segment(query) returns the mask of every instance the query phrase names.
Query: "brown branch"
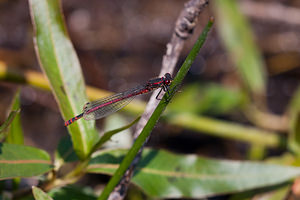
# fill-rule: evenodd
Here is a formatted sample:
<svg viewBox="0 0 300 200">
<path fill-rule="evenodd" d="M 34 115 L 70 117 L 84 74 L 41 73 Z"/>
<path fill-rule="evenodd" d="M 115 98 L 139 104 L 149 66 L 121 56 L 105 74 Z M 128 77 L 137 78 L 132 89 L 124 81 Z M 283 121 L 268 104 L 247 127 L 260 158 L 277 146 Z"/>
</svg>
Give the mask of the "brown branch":
<svg viewBox="0 0 300 200">
<path fill-rule="evenodd" d="M 160 76 L 162 76 L 167 72 L 172 74 L 174 70 L 180 54 L 183 48 L 186 39 L 187 39 L 191 36 L 196 25 L 198 16 L 208 4 L 209 0 L 191 0 L 186 3 L 177 20 L 173 34 L 171 40 L 167 45 L 167 49 L 166 53 L 163 58 L 161 71 L 160 72 Z M 131 177 L 136 166 L 140 159 L 143 148 L 142 147 L 136 157 L 118 185 L 110 195 L 109 200 L 119 200 L 124 199 L 130 182 Z M 137 126 L 134 136 L 135 140 L 139 135 L 143 128 L 146 124 L 159 102 L 155 99 L 158 91 L 153 93 L 141 118 Z M 148 138 L 145 144 L 146 144 L 149 138 Z"/>
</svg>

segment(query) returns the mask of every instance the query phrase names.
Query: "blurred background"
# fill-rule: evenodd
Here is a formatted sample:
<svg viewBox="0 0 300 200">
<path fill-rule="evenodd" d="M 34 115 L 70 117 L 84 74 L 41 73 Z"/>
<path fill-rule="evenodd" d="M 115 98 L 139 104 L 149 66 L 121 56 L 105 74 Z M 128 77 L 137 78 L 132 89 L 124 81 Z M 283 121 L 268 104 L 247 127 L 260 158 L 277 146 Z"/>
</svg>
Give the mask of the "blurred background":
<svg viewBox="0 0 300 200">
<path fill-rule="evenodd" d="M 183 85 L 170 106 L 167 117 L 172 113 L 190 113 L 247 127 L 254 127 L 275 133 L 285 138 L 289 130 L 288 123 L 289 106 L 298 87 L 300 72 L 300 0 L 267 0 L 251 1 L 238 1 L 237 12 L 244 16 L 246 31 L 242 27 L 237 36 L 247 37 L 250 32 L 249 41 L 257 46 L 248 51 L 261 60 L 257 64 L 260 71 L 252 73 L 252 63 L 239 69 L 239 56 L 233 44 L 240 39 L 235 35 L 228 39 L 228 35 L 237 22 L 226 21 L 226 17 L 239 18 L 234 16 L 227 16 L 228 12 L 212 2 L 200 16 L 194 34 L 187 41 L 177 65 L 178 69 L 211 16 L 216 17 L 216 22 L 207 39 L 205 44 L 187 76 Z M 166 45 L 170 40 L 176 20 L 186 1 L 180 0 L 154 0 L 150 1 L 140 0 L 119 1 L 115 0 L 91 0 L 87 1 L 77 0 L 63 0 L 62 3 L 67 27 L 80 61 L 86 84 L 113 92 L 120 92 L 159 75 L 162 59 L 166 49 Z M 25 144 L 42 148 L 51 153 L 54 151 L 60 137 L 68 134 L 54 98 L 51 92 L 26 84 L 20 84 L 15 80 L 0 75 L 0 123 L 7 118 L 7 111 L 17 88 L 21 86 L 21 117 L 25 138 Z M 0 64 L 19 73 L 28 70 L 41 72 L 34 49 L 33 40 L 33 31 L 27 0 L 0 0 Z M 156 127 L 149 143 L 150 146 L 168 149 L 174 152 L 187 153 L 194 153 L 211 157 L 234 159 L 248 159 L 250 146 L 247 142 L 240 141 L 229 137 L 212 134 L 204 130 L 200 131 L 169 123 L 163 119 Z M 257 157 L 264 158 L 271 155 L 279 155 L 285 150 L 281 148 L 268 148 L 265 154 Z M 110 125 L 116 128 L 122 125 L 98 119 L 97 124 L 100 130 Z M 125 124 L 132 121 L 133 117 L 120 112 Z M 142 96 L 141 100 L 147 100 L 150 96 Z M 254 85 L 262 82 L 258 87 Z M 245 51 L 244 56 L 249 54 Z M 251 79 L 247 79 L 247 74 Z"/>
</svg>

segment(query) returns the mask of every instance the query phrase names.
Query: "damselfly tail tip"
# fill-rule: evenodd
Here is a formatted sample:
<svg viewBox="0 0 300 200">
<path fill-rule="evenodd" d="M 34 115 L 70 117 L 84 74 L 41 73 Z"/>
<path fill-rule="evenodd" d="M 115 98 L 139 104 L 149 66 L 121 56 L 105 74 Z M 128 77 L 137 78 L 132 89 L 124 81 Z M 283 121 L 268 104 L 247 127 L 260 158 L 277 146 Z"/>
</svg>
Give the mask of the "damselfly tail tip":
<svg viewBox="0 0 300 200">
<path fill-rule="evenodd" d="M 65 120 L 64 126 L 66 127 L 70 124 L 69 121 L 70 120 L 66 121 Z"/>
<path fill-rule="evenodd" d="M 65 120 L 64 126 L 67 127 L 68 126 L 79 119 L 83 117 L 83 113 L 81 113 L 81 114 L 70 119 L 66 121 Z"/>
</svg>

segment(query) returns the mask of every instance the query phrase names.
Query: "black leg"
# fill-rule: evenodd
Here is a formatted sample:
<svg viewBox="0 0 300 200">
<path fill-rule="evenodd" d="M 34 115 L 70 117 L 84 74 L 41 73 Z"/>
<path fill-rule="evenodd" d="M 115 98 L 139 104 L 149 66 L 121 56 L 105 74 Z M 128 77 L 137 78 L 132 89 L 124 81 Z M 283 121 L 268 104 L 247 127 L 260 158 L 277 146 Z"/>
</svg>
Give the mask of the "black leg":
<svg viewBox="0 0 300 200">
<path fill-rule="evenodd" d="M 157 100 L 162 100 L 158 98 L 160 94 L 163 89 L 162 87 L 156 97 Z"/>
<path fill-rule="evenodd" d="M 160 90 L 156 97 L 157 100 L 163 100 L 159 98 L 159 94 L 160 95 L 162 90 L 168 94 L 169 97 L 171 95 L 175 92 L 177 91 L 175 90 L 177 87 L 175 87 L 175 89 L 174 88 L 170 91 L 168 87 L 168 86 L 163 85 Z M 169 98 L 167 97 L 166 101 L 168 101 Z"/>
</svg>

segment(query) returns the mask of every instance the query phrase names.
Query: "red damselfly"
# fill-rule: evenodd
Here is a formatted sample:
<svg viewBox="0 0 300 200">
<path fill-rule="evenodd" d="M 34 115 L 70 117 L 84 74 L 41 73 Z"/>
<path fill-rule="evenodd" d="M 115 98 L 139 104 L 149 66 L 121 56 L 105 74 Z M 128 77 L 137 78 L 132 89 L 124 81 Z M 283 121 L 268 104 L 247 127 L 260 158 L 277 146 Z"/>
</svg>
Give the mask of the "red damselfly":
<svg viewBox="0 0 300 200">
<path fill-rule="evenodd" d="M 65 122 L 65 127 L 71 124 L 82 117 L 86 120 L 94 120 L 102 118 L 115 112 L 126 106 L 135 96 L 151 92 L 156 89 L 161 88 L 161 89 L 156 97 L 157 99 L 162 90 L 169 93 L 168 87 L 171 83 L 173 79 L 169 73 L 166 73 L 164 77 L 151 79 L 145 83 L 136 87 L 120 93 L 94 101 L 85 104 L 82 113 L 76 116 Z"/>
</svg>

